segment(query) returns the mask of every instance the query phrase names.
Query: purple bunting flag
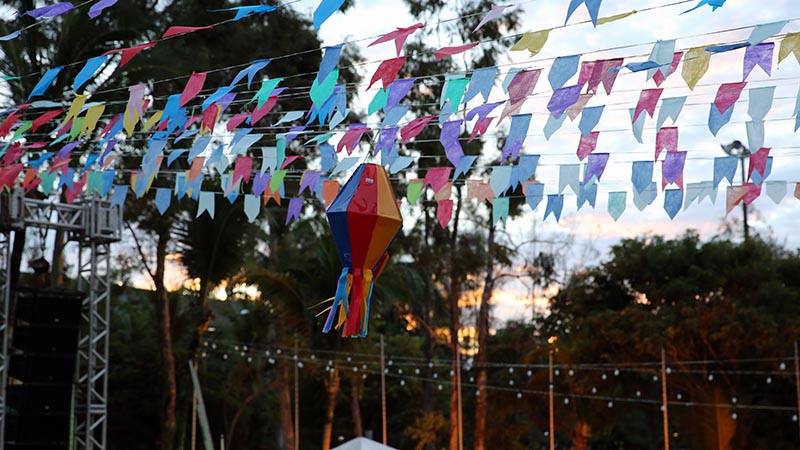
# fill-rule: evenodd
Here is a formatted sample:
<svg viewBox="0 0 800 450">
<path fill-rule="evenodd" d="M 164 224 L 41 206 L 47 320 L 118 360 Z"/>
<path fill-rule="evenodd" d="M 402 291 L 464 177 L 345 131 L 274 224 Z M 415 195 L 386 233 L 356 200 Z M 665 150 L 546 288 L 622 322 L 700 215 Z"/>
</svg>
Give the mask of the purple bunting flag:
<svg viewBox="0 0 800 450">
<path fill-rule="evenodd" d="M 775 44 L 772 42 L 767 43 L 763 43 L 753 46 L 747 47 L 744 58 L 743 77 L 745 81 L 756 66 L 760 67 L 769 76 L 771 77 L 773 56 Z"/>
</svg>

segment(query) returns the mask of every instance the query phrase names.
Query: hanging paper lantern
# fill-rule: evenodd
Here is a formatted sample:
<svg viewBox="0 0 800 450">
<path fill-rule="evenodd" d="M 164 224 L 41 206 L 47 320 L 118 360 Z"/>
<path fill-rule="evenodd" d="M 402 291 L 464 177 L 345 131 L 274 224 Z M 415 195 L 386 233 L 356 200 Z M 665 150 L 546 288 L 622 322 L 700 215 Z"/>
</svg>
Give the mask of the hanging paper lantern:
<svg viewBox="0 0 800 450">
<path fill-rule="evenodd" d="M 343 324 L 342 337 L 365 337 L 368 331 L 368 318 L 373 284 L 388 259 L 387 250 L 402 227 L 402 218 L 387 174 L 383 167 L 375 164 L 361 164 L 345 184 L 328 209 L 327 216 L 341 261 L 344 267 L 338 283 L 332 306 L 323 329 L 327 334 L 333 325 L 335 314 L 339 314 L 335 328 L 339 329 Z"/>
</svg>

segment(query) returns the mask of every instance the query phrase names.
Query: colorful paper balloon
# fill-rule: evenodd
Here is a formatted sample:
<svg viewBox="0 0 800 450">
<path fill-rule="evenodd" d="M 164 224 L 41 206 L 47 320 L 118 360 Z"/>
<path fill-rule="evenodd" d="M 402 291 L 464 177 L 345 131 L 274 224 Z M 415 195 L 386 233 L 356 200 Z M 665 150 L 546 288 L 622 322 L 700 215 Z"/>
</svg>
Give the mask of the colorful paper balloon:
<svg viewBox="0 0 800 450">
<path fill-rule="evenodd" d="M 366 337 L 368 330 L 368 317 L 374 280 L 378 277 L 388 258 L 387 250 L 402 228 L 402 218 L 387 173 L 382 166 L 370 163 L 360 165 L 335 198 L 327 211 L 327 216 L 343 267 L 331 308 L 323 329 L 327 334 L 333 326 L 337 311 L 339 316 L 335 328 L 342 328 L 342 337 Z"/>
</svg>

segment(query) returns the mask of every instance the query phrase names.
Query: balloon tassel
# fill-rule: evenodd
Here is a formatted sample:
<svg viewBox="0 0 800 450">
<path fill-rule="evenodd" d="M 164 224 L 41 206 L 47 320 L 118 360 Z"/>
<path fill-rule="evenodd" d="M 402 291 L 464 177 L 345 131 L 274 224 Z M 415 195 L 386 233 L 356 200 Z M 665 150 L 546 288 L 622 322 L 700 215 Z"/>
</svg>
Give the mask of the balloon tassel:
<svg viewBox="0 0 800 450">
<path fill-rule="evenodd" d="M 349 313 L 348 300 L 351 291 L 353 279 L 353 275 L 349 273 L 347 275 L 346 288 L 345 293 L 340 304 L 340 312 L 338 321 L 335 327 L 338 331 L 342 327 L 346 320 Z"/>
<path fill-rule="evenodd" d="M 364 277 L 361 269 L 355 269 L 353 276 L 353 288 L 351 293 L 349 313 L 347 317 L 347 320 L 344 328 L 343 337 L 357 336 L 360 331 L 360 324 L 362 317 L 362 305 L 364 301 Z"/>
<path fill-rule="evenodd" d="M 364 291 L 367 292 L 364 303 L 364 311 L 362 319 L 361 328 L 361 332 L 360 337 L 366 337 L 368 333 L 368 322 L 370 307 L 372 293 L 374 284 L 372 271 L 366 269 L 364 276 Z"/>
<path fill-rule="evenodd" d="M 339 278 L 336 291 L 331 308 L 323 328 L 323 332 L 328 333 L 332 327 L 337 311 L 339 312 L 341 322 L 342 311 L 346 317 L 347 313 L 347 305 L 348 283 L 348 269 L 344 268 Z"/>
</svg>

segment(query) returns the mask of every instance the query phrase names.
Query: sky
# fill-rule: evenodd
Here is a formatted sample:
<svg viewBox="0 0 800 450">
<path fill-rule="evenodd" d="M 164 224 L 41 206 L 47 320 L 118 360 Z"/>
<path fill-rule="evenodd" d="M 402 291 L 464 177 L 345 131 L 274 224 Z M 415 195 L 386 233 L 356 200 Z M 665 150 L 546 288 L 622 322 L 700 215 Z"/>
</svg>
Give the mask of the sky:
<svg viewBox="0 0 800 450">
<path fill-rule="evenodd" d="M 600 18 L 638 10 L 637 14 L 593 28 L 585 7 L 581 5 L 564 26 L 569 0 L 525 0 L 515 3 L 500 3 L 522 12 L 519 30 L 505 32 L 509 35 L 553 28 L 544 49 L 536 56 L 508 50 L 500 58 L 500 76 L 488 101 L 506 100 L 499 82 L 511 68 L 542 69 L 542 77 L 521 112 L 534 115 L 521 153 L 542 155 L 535 177 L 545 184 L 545 194 L 558 193 L 559 165 L 579 163 L 575 151 L 579 142 L 578 120 L 568 120 L 548 141 L 543 133 L 551 90 L 546 76 L 555 57 L 580 54 L 582 61 L 622 57 L 628 62 L 645 62 L 656 41 L 676 39 L 676 50 L 746 40 L 755 25 L 788 20 L 781 33 L 800 31 L 800 11 L 793 0 L 729 0 L 715 12 L 708 5 L 681 15 L 696 3 L 674 0 L 604 1 L 600 9 Z M 641 90 L 656 87 L 643 72 L 633 74 L 623 70 L 610 97 L 600 91 L 586 106 L 606 106 L 596 131 L 600 131 L 597 150 L 612 155 L 599 185 L 596 206 L 577 208 L 577 196 L 567 189 L 561 219 L 542 220 L 546 203 L 505 224 L 504 231 L 514 240 L 536 239 L 546 242 L 539 247 L 547 250 L 549 242 L 571 242 L 565 264 L 572 268 L 597 262 L 607 255 L 609 247 L 620 240 L 652 233 L 674 238 L 692 228 L 708 239 L 718 233 L 726 218 L 724 181 L 713 204 L 709 199 L 687 206 L 671 221 L 663 207 L 663 194 L 642 212 L 634 207 L 631 196 L 631 162 L 653 159 L 655 143 L 655 118 L 647 118 L 641 144 L 633 137 L 629 109 L 635 107 Z M 793 130 L 793 113 L 800 83 L 800 65 L 792 56 L 777 65 L 777 44 L 771 77 L 757 67 L 748 78 L 748 88 L 776 86 L 774 104 L 766 117 L 764 147 L 769 147 L 775 163 L 768 181 L 788 181 L 786 196 L 777 204 L 764 194 L 750 206 L 751 231 L 765 234 L 793 250 L 800 246 L 795 227 L 800 221 L 800 200 L 793 198 L 794 183 L 800 182 L 800 148 Z M 712 56 L 709 71 L 692 92 L 681 78 L 681 67 L 665 81 L 663 98 L 689 96 L 677 123 L 680 134 L 679 150 L 688 152 L 684 182 L 711 181 L 714 157 L 725 156 L 719 146 L 737 140 L 747 143 L 748 97 L 747 88 L 737 103 L 731 121 L 714 137 L 707 128 L 708 110 L 720 84 L 742 81 L 743 49 Z M 373 39 L 395 29 L 416 23 L 400 0 L 356 0 L 353 9 L 334 13 L 319 30 L 323 45 L 356 44 L 367 63 L 361 69 L 364 80 L 353 108 L 366 107 L 377 89 L 367 90 L 367 82 L 381 60 L 396 57 L 393 43 L 365 47 Z M 503 290 L 495 299 L 498 316 L 506 318 L 530 312 L 530 292 L 519 286 Z M 626 210 L 616 223 L 607 212 L 608 192 L 628 191 Z M 290 6 L 311 17 L 320 0 L 298 0 Z M 430 44 L 440 46 L 463 44 L 452 36 L 439 32 Z M 436 21 L 458 18 L 448 7 L 441 15 L 427 20 L 431 28 Z M 405 204 L 402 210 L 410 222 L 414 217 L 414 210 Z M 737 208 L 726 219 L 738 219 L 742 211 Z M 379 124 L 378 116 L 368 117 L 368 124 Z M 653 180 L 660 181 L 660 168 L 657 164 Z M 467 107 L 479 106 L 481 100 L 472 100 Z M 577 75 L 565 84 L 576 84 Z M 499 126 L 509 128 L 507 120 Z M 779 38 L 767 39 L 779 44 Z"/>
<path fill-rule="evenodd" d="M 565 123 L 548 142 L 542 132 L 548 113 L 546 108 L 551 90 L 546 77 L 554 57 L 581 54 L 581 61 L 625 56 L 626 62 L 646 60 L 657 40 L 676 39 L 676 50 L 746 40 L 755 25 L 787 20 L 783 33 L 800 31 L 800 11 L 791 0 L 768 1 L 730 0 L 714 12 L 708 5 L 683 15 L 696 1 L 661 7 L 676 2 L 665 0 L 602 3 L 600 18 L 636 10 L 640 11 L 630 17 L 594 28 L 584 7 L 579 7 L 564 28 L 568 0 L 534 0 L 510 4 L 523 10 L 519 33 L 554 28 L 542 52 L 530 59 L 528 52 L 509 52 L 501 57 L 501 73 L 511 67 L 542 68 L 542 74 L 533 95 L 520 112 L 534 114 L 522 152 L 542 155 L 535 177 L 546 184 L 545 194 L 557 193 L 558 165 L 578 163 L 575 153 L 580 135 L 577 121 Z M 607 192 L 631 189 L 631 161 L 653 159 L 655 143 L 655 119 L 647 119 L 641 145 L 633 136 L 628 108 L 635 107 L 641 89 L 657 87 L 642 73 L 621 72 L 611 96 L 600 93 L 587 106 L 607 105 L 596 130 L 601 131 L 596 152 L 610 152 L 610 160 L 601 181 L 595 209 L 585 205 L 578 211 L 576 195 L 567 192 L 562 218 L 557 222 L 551 217 L 542 223 L 545 201 L 536 210 L 505 225 L 510 235 L 569 237 L 576 246 L 570 257 L 572 266 L 596 262 L 605 256 L 610 246 L 623 239 L 652 233 L 674 238 L 693 228 L 706 239 L 718 234 L 726 217 L 724 180 L 713 205 L 709 198 L 681 210 L 672 221 L 664 210 L 661 191 L 655 202 L 641 212 L 634 207 L 629 191 L 625 213 L 616 223 L 607 212 Z M 665 88 L 662 98 L 689 96 L 676 125 L 680 133 L 679 150 L 688 152 L 685 170 L 685 183 L 712 180 L 713 158 L 725 155 L 719 146 L 737 139 L 747 144 L 748 88 L 776 86 L 775 101 L 766 119 L 764 147 L 769 147 L 775 163 L 769 181 L 789 181 L 788 193 L 778 205 L 764 194 L 749 207 L 751 232 L 763 233 L 794 250 L 800 247 L 800 239 L 794 229 L 800 221 L 800 201 L 792 196 L 795 182 L 800 181 L 800 147 L 793 131 L 793 114 L 800 78 L 800 66 L 792 56 L 777 65 L 778 39 L 769 39 L 776 42 L 771 78 L 757 67 L 747 79 L 748 85 L 737 103 L 730 123 L 713 136 L 707 126 L 709 108 L 720 84 L 742 81 L 744 49 L 712 56 L 709 70 L 694 91 L 690 91 L 681 76 L 681 67 L 661 86 Z M 374 37 L 417 22 L 408 14 L 403 1 L 357 1 L 351 10 L 334 14 L 319 30 L 325 46 L 362 39 L 358 44 L 366 61 L 378 61 L 395 56 L 392 43 L 366 48 L 364 38 Z M 520 307 L 526 291 L 512 288 L 496 298 L 498 316 L 507 318 L 530 311 L 529 306 Z M 365 105 L 375 93 L 363 85 L 360 102 Z M 462 44 L 448 36 L 439 35 L 439 46 Z M 489 101 L 504 99 L 498 80 Z M 370 63 L 362 72 L 368 80 L 377 65 Z M 445 12 L 430 22 L 457 17 L 454 12 Z M 726 219 L 740 220 L 741 208 L 735 209 Z M 660 169 L 657 164 L 653 180 L 660 181 Z M 575 84 L 577 75 L 565 84 Z"/>
</svg>

